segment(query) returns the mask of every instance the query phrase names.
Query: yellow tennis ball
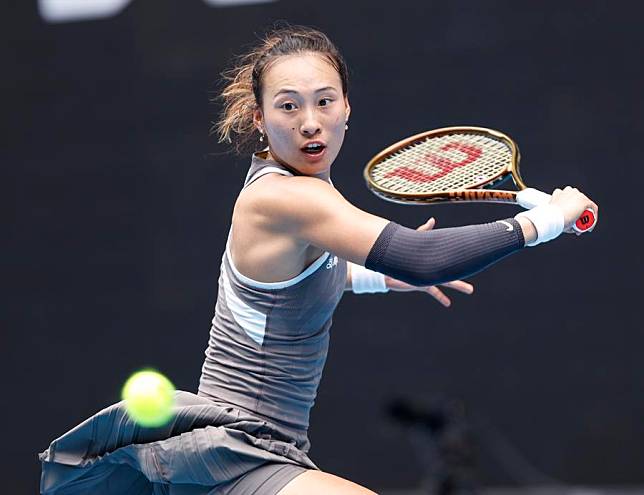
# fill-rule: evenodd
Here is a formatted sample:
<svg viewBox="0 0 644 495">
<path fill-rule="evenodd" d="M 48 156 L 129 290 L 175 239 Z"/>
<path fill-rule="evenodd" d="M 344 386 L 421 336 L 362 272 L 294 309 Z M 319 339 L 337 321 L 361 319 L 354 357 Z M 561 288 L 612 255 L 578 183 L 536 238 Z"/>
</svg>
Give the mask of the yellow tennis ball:
<svg viewBox="0 0 644 495">
<path fill-rule="evenodd" d="M 171 420 L 173 416 L 174 396 L 175 388 L 168 378 L 155 370 L 143 370 L 133 374 L 126 382 L 122 391 L 122 395 L 127 412 L 132 420 L 145 427 L 157 427 L 162 426 Z"/>
</svg>

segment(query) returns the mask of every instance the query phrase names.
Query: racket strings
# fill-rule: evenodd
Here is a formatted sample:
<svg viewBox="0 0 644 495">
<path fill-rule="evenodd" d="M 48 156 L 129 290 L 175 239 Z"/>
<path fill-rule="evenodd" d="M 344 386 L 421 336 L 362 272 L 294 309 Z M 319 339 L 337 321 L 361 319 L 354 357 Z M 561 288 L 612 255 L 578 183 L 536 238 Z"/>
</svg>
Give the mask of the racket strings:
<svg viewBox="0 0 644 495">
<path fill-rule="evenodd" d="M 428 137 L 420 141 L 413 142 L 388 156 L 372 167 L 370 174 L 372 181 L 380 187 L 401 194 L 421 194 L 472 187 L 477 184 L 491 182 L 512 163 L 512 150 L 509 145 L 499 139 L 485 135 L 472 133 L 453 133 L 445 135 Z"/>
</svg>

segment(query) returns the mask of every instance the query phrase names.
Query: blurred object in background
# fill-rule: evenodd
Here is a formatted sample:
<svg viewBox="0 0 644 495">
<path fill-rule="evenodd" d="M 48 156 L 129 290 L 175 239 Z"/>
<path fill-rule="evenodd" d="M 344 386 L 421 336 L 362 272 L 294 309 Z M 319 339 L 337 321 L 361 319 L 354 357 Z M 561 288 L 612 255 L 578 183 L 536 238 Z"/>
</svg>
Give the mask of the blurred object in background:
<svg viewBox="0 0 644 495">
<path fill-rule="evenodd" d="M 93 20 L 115 16 L 124 10 L 133 0 L 39 0 L 38 5 L 41 17 L 46 21 L 52 23 Z M 278 0 L 202 0 L 208 5 L 216 7 L 220 7 L 268 3 L 273 2 Z"/>
<path fill-rule="evenodd" d="M 644 495 L 644 489 L 640 487 L 588 487 L 568 485 L 544 473 L 534 465 L 496 429 L 489 422 L 466 410 L 463 400 L 436 398 L 426 401 L 418 399 L 395 398 L 386 405 L 387 417 L 405 429 L 414 452 L 423 470 L 420 485 L 414 490 L 387 490 L 380 495 Z M 486 450 L 492 459 L 518 485 L 514 487 L 484 487 L 480 480 L 478 462 Z"/>
<path fill-rule="evenodd" d="M 254 4 L 269 3 L 279 1 L 277 0 L 203 0 L 206 4 L 219 7 L 245 5 Z"/>
<path fill-rule="evenodd" d="M 476 451 L 473 433 L 466 416 L 463 401 L 439 399 L 426 403 L 398 397 L 387 405 L 387 411 L 390 418 L 405 428 L 423 470 L 420 492 L 431 495 L 471 495 L 478 494 L 476 478 Z"/>
<path fill-rule="evenodd" d="M 129 4 L 131 0 L 39 0 L 39 12 L 43 19 L 51 23 L 87 20 L 109 17 L 116 15 L 124 9 Z"/>
</svg>

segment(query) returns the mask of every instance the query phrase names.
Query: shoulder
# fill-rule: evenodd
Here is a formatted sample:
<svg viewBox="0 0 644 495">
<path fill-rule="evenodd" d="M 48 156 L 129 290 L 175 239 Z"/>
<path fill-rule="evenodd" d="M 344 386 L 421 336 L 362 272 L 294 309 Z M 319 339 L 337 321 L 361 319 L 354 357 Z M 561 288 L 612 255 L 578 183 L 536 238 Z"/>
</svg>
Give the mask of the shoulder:
<svg viewBox="0 0 644 495">
<path fill-rule="evenodd" d="M 315 196 L 319 195 L 334 194 L 339 194 L 329 183 L 315 177 L 303 176 L 287 176 L 276 174 L 268 174 L 260 178 L 243 190 L 239 198 L 243 201 L 257 201 L 261 200 L 279 204 L 279 203 L 296 199 L 309 198 L 315 201 Z M 311 198 L 311 194 L 316 195 Z"/>
<path fill-rule="evenodd" d="M 272 224 L 278 225 L 284 222 L 294 226 L 310 219 L 315 215 L 323 215 L 325 210 L 345 201 L 341 194 L 328 183 L 315 177 L 297 176 L 285 176 L 278 174 L 268 174 L 256 181 L 243 190 L 239 197 L 235 206 L 236 213 L 270 222 Z"/>
</svg>

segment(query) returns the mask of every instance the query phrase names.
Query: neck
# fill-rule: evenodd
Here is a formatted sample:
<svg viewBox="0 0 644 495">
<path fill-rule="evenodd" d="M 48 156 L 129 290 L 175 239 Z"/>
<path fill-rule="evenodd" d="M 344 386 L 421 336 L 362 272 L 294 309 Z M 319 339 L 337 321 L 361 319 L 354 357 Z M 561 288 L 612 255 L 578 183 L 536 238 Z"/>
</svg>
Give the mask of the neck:
<svg viewBox="0 0 644 495">
<path fill-rule="evenodd" d="M 304 175 L 318 178 L 326 182 L 330 182 L 330 168 L 316 174 L 308 174 L 304 173 L 281 160 L 271 154 L 270 150 L 264 150 L 257 155 L 268 160 L 274 161 L 278 163 L 292 172 L 296 175 Z"/>
</svg>

